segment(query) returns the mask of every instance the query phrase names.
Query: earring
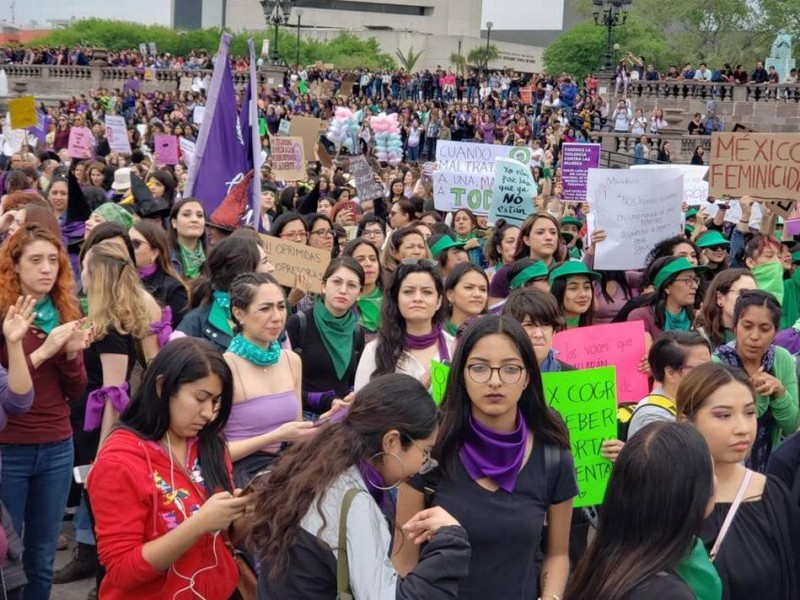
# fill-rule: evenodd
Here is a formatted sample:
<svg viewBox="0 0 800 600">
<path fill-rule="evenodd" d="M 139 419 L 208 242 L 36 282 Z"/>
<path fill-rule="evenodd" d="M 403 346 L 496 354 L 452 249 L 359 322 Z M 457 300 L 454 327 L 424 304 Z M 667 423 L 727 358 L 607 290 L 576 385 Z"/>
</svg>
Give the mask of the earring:
<svg viewBox="0 0 800 600">
<path fill-rule="evenodd" d="M 392 485 L 387 487 L 377 485 L 370 479 L 369 475 L 369 471 L 365 471 L 364 476 L 367 481 L 369 485 L 376 489 L 383 491 L 388 491 L 397 488 L 401 482 L 399 481 Z M 403 471 L 405 470 L 405 465 L 401 458 L 397 455 L 393 453 L 389 453 L 379 452 L 370 459 L 370 463 L 374 462 L 376 458 L 381 456 L 385 454 L 392 457 L 398 461 Z"/>
</svg>

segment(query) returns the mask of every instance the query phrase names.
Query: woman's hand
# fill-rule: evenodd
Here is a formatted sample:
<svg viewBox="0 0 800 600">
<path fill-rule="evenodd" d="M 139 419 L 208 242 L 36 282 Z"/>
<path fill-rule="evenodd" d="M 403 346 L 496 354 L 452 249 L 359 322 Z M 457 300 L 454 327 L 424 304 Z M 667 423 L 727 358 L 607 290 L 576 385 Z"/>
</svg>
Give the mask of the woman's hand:
<svg viewBox="0 0 800 600">
<path fill-rule="evenodd" d="M 26 334 L 36 315 L 33 309 L 36 302 L 32 296 L 19 296 L 14 306 L 10 306 L 2 325 L 3 335 L 8 343 L 12 344 L 20 342 Z"/>
<path fill-rule="evenodd" d="M 437 506 L 419 512 L 412 517 L 402 528 L 410 540 L 417 545 L 430 541 L 439 529 L 446 526 L 461 525 L 458 521 L 442 508 Z"/>
<path fill-rule="evenodd" d="M 203 532 L 210 533 L 227 529 L 234 520 L 244 515 L 249 501 L 249 496 L 240 496 L 236 497 L 229 492 L 220 492 L 211 496 L 190 519 L 197 519 Z"/>
<path fill-rule="evenodd" d="M 83 320 L 77 321 L 77 327 L 72 331 L 65 344 L 64 348 L 65 352 L 70 353 L 81 352 L 90 346 L 93 340 L 94 334 L 94 329 L 90 326 L 87 327 L 87 323 Z"/>
<path fill-rule="evenodd" d="M 601 229 L 597 229 L 592 231 L 590 238 L 590 244 L 586 251 L 590 256 L 595 254 L 596 243 L 597 244 L 607 239 L 607 233 Z"/>
<path fill-rule="evenodd" d="M 464 248 L 465 251 L 473 249 L 481 247 L 480 246 L 480 240 L 476 238 L 472 238 L 465 243 Z"/>
<path fill-rule="evenodd" d="M 320 415 L 320 419 L 327 419 L 333 416 L 343 410 L 348 410 L 355 395 L 353 391 L 342 399 L 334 399 L 329 410 Z"/>
<path fill-rule="evenodd" d="M 604 458 L 611 460 L 612 462 L 616 462 L 620 452 L 624 446 L 625 443 L 617 439 L 610 439 L 602 442 L 600 454 Z"/>
<path fill-rule="evenodd" d="M 41 347 L 37 351 L 43 361 L 53 357 L 64 347 L 67 342 L 80 327 L 80 321 L 72 321 L 61 325 L 60 325 L 51 330 Z"/>
<path fill-rule="evenodd" d="M 764 396 L 768 396 L 777 397 L 781 396 L 785 393 L 785 389 L 781 382 L 772 375 L 763 371 L 763 367 L 761 367 L 758 372 L 751 376 L 751 381 L 757 394 Z"/>
<path fill-rule="evenodd" d="M 650 367 L 647 354 L 645 354 L 640 360 L 638 367 L 639 372 L 646 374 L 650 374 Z"/>
<path fill-rule="evenodd" d="M 276 433 L 282 441 L 289 442 L 295 442 L 306 438 L 315 433 L 314 423 L 307 421 L 290 421 L 277 428 Z"/>
<path fill-rule="evenodd" d="M 308 274 L 300 271 L 296 276 L 294 287 L 290 291 L 287 299 L 290 305 L 294 306 L 307 295 L 309 287 Z"/>
</svg>

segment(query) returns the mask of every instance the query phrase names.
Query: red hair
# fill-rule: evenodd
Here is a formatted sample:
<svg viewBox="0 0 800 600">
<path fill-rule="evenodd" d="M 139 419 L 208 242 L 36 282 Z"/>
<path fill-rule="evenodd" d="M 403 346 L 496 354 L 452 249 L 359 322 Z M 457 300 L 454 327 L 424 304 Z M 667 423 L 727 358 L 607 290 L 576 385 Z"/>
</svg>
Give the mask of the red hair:
<svg viewBox="0 0 800 600">
<path fill-rule="evenodd" d="M 49 294 L 59 313 L 61 323 L 79 319 L 81 315 L 74 289 L 74 281 L 69 261 L 61 241 L 53 232 L 37 224 L 26 224 L 8 238 L 0 250 L 0 315 L 4 315 L 22 293 L 19 278 L 15 269 L 26 247 L 36 241 L 46 241 L 57 247 L 59 269 L 54 286 Z"/>
</svg>

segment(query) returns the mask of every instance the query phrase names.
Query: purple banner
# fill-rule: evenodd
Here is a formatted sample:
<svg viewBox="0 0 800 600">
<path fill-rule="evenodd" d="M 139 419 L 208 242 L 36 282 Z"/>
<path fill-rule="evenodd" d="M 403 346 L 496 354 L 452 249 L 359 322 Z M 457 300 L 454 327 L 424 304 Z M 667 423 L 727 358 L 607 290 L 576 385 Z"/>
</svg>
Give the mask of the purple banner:
<svg viewBox="0 0 800 600">
<path fill-rule="evenodd" d="M 601 148 L 600 144 L 575 143 L 566 143 L 562 145 L 561 178 L 563 191 L 562 200 L 569 201 L 586 202 L 588 168 L 598 168 Z"/>
</svg>

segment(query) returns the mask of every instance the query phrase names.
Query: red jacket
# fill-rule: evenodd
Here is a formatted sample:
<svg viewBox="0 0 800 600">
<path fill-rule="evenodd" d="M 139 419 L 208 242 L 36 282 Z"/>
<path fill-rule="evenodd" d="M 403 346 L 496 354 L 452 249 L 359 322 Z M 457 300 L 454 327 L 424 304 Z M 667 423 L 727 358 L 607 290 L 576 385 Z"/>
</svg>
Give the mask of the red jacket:
<svg viewBox="0 0 800 600">
<path fill-rule="evenodd" d="M 236 587 L 238 572 L 232 557 L 221 536 L 204 535 L 165 572 L 161 572 L 145 561 L 142 555 L 142 545 L 166 534 L 185 520 L 184 513 L 190 516 L 198 510 L 206 498 L 198 466 L 196 445 L 190 442 L 185 469 L 193 475 L 191 482 L 177 464 L 171 469 L 169 456 L 157 443 L 141 439 L 132 432 L 120 429 L 113 432 L 104 443 L 87 479 L 87 487 L 94 517 L 99 559 L 107 571 L 98 594 L 104 600 L 160 599 L 191 600 L 201 596 L 209 600 L 228 600 Z M 189 581 L 194 578 L 193 594 Z"/>
</svg>

